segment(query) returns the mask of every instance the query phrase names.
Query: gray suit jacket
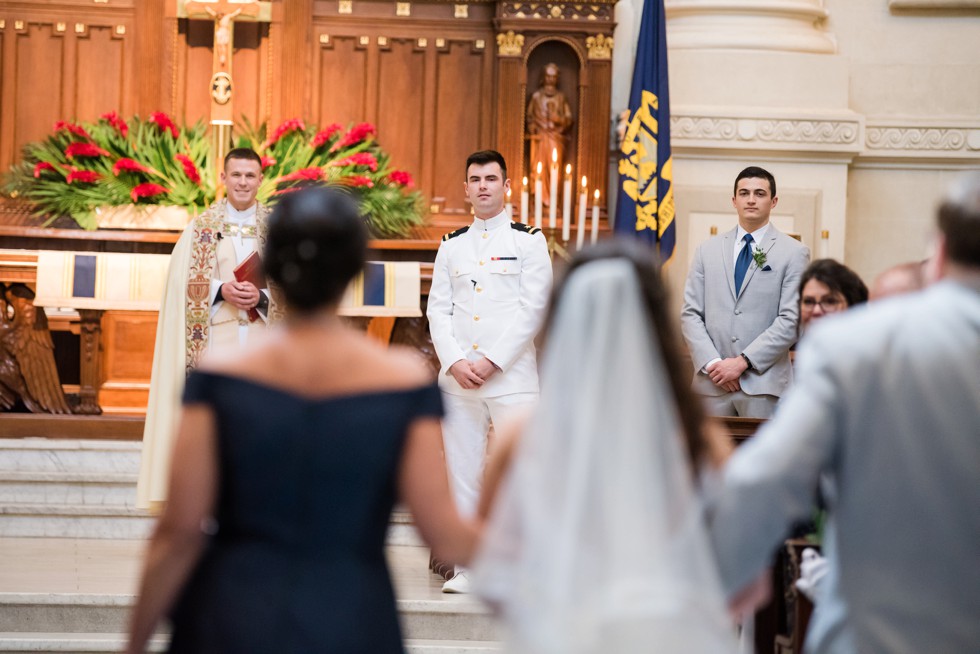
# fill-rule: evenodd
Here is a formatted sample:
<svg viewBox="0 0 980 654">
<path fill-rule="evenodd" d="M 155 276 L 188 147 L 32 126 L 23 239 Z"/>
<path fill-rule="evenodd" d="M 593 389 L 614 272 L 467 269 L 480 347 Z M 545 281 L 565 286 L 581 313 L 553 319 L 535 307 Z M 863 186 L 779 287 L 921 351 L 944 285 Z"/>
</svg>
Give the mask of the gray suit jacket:
<svg viewBox="0 0 980 654">
<path fill-rule="evenodd" d="M 792 380 L 792 370 L 788 355 L 789 349 L 796 340 L 799 316 L 798 295 L 800 279 L 809 261 L 809 250 L 799 242 L 779 231 L 771 223 L 763 242 L 757 245 L 766 253 L 766 261 L 762 270 L 753 262 L 746 274 L 741 295 L 737 297 L 734 285 L 734 245 L 737 229 L 712 238 L 698 247 L 686 282 L 681 320 L 683 334 L 689 348 L 694 366 L 694 390 L 705 395 L 720 395 L 726 392 L 714 384 L 702 370 L 712 359 L 733 357 L 745 353 L 753 365 L 740 379 L 742 390 L 749 395 L 781 395 Z"/>
<path fill-rule="evenodd" d="M 830 564 L 807 635 L 808 653 L 884 652 L 902 654 L 978 652 L 980 636 L 980 367 L 980 288 L 947 280 L 921 293 L 887 300 L 823 319 L 802 339 L 797 358 L 797 381 L 771 422 L 737 451 L 726 466 L 711 529 L 723 581 L 730 593 L 752 579 L 769 561 L 772 549 L 784 536 L 791 520 L 809 516 L 817 482 L 822 478 L 829 513 L 823 548 Z"/>
</svg>

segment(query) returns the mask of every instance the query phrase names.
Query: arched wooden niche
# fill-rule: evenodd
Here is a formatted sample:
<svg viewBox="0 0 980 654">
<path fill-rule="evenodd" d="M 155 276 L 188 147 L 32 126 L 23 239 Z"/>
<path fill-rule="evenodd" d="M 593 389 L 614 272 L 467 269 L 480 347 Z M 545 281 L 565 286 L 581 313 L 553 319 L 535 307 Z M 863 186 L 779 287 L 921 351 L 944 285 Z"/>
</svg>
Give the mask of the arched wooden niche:
<svg viewBox="0 0 980 654">
<path fill-rule="evenodd" d="M 543 39 L 529 51 L 525 64 L 525 73 L 522 89 L 524 114 L 522 160 L 522 169 L 534 173 L 536 164 L 535 150 L 539 150 L 544 161 L 546 171 L 550 155 L 550 140 L 560 138 L 558 166 L 563 172 L 566 164 L 571 164 L 576 172 L 582 167 L 577 157 L 580 149 L 579 134 L 582 114 L 580 84 L 584 68 L 581 56 L 568 41 L 557 39 Z M 557 92 L 550 102 L 550 109 L 559 114 L 552 123 L 550 139 L 541 115 L 541 100 L 534 95 L 539 92 L 544 93 L 546 67 L 555 66 L 558 72 Z M 567 108 L 571 121 L 568 125 L 563 114 Z M 542 144 L 539 148 L 535 141 Z"/>
</svg>

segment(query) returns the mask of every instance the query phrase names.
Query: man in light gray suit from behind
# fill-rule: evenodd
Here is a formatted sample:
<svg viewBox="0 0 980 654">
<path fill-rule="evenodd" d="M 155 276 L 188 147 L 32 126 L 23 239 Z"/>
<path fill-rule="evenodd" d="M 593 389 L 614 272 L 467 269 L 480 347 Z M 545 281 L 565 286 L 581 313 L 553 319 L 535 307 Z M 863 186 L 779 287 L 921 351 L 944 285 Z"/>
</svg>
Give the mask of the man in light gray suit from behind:
<svg viewBox="0 0 980 654">
<path fill-rule="evenodd" d="M 980 382 L 980 172 L 954 186 L 939 212 L 940 243 L 934 264 L 942 280 L 924 291 L 888 299 L 821 320 L 803 339 L 796 360 L 797 380 L 774 419 L 733 455 L 725 469 L 711 528 L 720 571 L 729 593 L 746 585 L 770 560 L 771 552 L 792 520 L 807 517 L 812 507 L 813 489 L 820 479 L 829 511 L 823 542 L 829 569 L 814 594 L 816 608 L 808 630 L 805 651 L 813 654 L 886 652 L 890 654 L 975 653 L 980 647 Z"/>
<path fill-rule="evenodd" d="M 710 239 L 697 248 L 686 283 L 681 319 L 683 333 L 694 364 L 694 390 L 706 398 L 708 411 L 715 415 L 767 418 L 772 415 L 777 401 L 793 379 L 788 352 L 796 340 L 799 316 L 798 297 L 800 279 L 809 261 L 809 250 L 799 242 L 776 229 L 769 221 L 771 211 L 778 203 L 775 178 L 768 171 L 754 166 L 742 170 L 735 180 L 733 202 L 738 215 L 738 225 L 735 229 Z"/>
</svg>

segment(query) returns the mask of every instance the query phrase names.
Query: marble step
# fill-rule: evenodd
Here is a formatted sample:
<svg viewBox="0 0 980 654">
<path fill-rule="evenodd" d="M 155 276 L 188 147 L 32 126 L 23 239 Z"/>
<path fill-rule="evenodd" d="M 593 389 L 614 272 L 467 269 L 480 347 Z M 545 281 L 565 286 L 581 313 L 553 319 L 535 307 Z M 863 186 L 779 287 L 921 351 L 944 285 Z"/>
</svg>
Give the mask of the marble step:
<svg viewBox="0 0 980 654">
<path fill-rule="evenodd" d="M 124 505 L 59 504 L 37 503 L 1 503 L 0 508 L 0 537 L 90 538 L 139 540 L 148 538 L 152 531 L 155 520 L 148 512 Z"/>
<path fill-rule="evenodd" d="M 138 474 L 142 443 L 130 441 L 109 441 L 33 438 L 17 439 L 0 439 L 0 470 L 8 472 L 73 472 L 95 474 L 104 472 Z"/>
<path fill-rule="evenodd" d="M 65 504 L 18 502 L 13 503 L 0 500 L 0 537 L 86 538 L 139 540 L 150 538 L 156 520 L 149 513 L 129 505 L 99 504 Z M 386 540 L 387 545 L 423 546 L 423 542 L 414 526 L 411 514 L 402 510 L 397 510 L 392 513 Z"/>
<path fill-rule="evenodd" d="M 4 632 L 0 634 L 0 652 L 10 654 L 66 653 L 79 654 L 96 654 L 121 651 L 127 639 L 124 634 L 80 633 L 26 633 Z M 501 651 L 499 643 L 488 641 L 482 642 L 472 641 L 408 639 L 405 644 L 407 654 L 482 654 Z M 147 652 L 161 652 L 166 651 L 166 637 L 158 637 L 151 640 Z"/>
<path fill-rule="evenodd" d="M 134 597 L 130 595 L 59 593 L 0 593 L 0 632 L 13 646 L 15 640 L 42 639 L 48 635 L 61 634 L 66 638 L 99 635 L 106 640 L 125 632 Z M 470 597 L 453 595 L 452 599 L 396 599 L 405 638 L 418 643 L 455 643 L 469 647 L 471 643 L 493 643 L 498 635 L 497 625 L 478 601 Z M 454 651 L 450 649 L 430 651 Z M 19 651 L 9 649 L 0 651 Z"/>
<path fill-rule="evenodd" d="M 37 471 L 29 470 L 11 471 L 0 469 L 0 504 L 65 504 L 135 506 L 137 474 L 128 472 L 48 471 Z"/>
</svg>

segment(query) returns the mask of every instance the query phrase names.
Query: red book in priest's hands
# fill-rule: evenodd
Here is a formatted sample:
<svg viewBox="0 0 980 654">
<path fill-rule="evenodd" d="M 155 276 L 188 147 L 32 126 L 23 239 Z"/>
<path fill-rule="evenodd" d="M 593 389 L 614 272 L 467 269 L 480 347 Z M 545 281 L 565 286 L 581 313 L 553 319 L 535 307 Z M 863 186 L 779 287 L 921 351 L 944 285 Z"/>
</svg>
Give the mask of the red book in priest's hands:
<svg viewBox="0 0 980 654">
<path fill-rule="evenodd" d="M 262 262 L 257 252 L 253 251 L 250 255 L 235 268 L 233 272 L 237 281 L 242 282 L 249 282 L 260 290 L 266 287 L 265 274 L 262 266 Z M 249 321 L 253 322 L 259 319 L 260 315 L 256 308 L 247 310 Z"/>
</svg>

